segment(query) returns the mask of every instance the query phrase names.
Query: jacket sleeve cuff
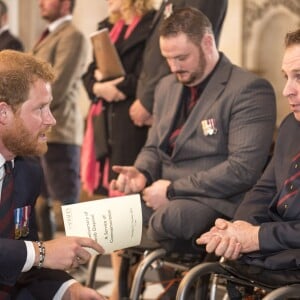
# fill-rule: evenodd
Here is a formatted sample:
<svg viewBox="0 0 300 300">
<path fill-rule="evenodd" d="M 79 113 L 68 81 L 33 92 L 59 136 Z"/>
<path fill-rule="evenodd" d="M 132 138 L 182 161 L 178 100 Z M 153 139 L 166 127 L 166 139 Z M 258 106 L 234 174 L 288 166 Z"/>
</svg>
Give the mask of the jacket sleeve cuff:
<svg viewBox="0 0 300 300">
<path fill-rule="evenodd" d="M 175 196 L 175 192 L 174 188 L 172 184 L 170 184 L 167 188 L 167 190 L 166 195 L 167 199 L 172 200 Z"/>
<path fill-rule="evenodd" d="M 146 186 L 150 186 L 153 182 L 152 178 L 150 174 L 150 173 L 143 169 L 137 168 L 139 172 L 141 172 L 146 178 Z"/>
<path fill-rule="evenodd" d="M 140 101 L 142 105 L 148 112 L 148 113 L 152 115 L 153 105 L 152 101 L 149 101 L 151 102 L 145 100 L 142 98 L 140 98 Z"/>
</svg>

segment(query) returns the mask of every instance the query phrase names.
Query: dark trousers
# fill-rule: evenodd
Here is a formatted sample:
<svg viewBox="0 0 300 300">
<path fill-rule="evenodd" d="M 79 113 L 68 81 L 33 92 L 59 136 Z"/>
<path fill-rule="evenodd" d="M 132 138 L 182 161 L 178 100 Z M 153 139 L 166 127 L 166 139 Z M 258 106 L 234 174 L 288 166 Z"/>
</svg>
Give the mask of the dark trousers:
<svg viewBox="0 0 300 300">
<path fill-rule="evenodd" d="M 169 202 L 164 206 L 154 211 L 142 203 L 144 224 L 148 227 L 148 237 L 161 244 L 165 248 L 170 251 L 176 251 L 186 253 L 203 252 L 203 247 L 195 245 L 195 240 L 203 233 L 209 230 L 213 226 L 216 218 L 223 217 L 225 216 L 210 207 L 196 200 L 184 199 L 176 199 Z"/>
<path fill-rule="evenodd" d="M 54 143 L 48 143 L 48 150 L 45 155 L 41 157 L 40 161 L 44 172 L 44 180 L 42 188 L 41 197 L 38 202 L 36 209 L 37 213 L 37 221 L 43 240 L 48 240 L 53 238 L 53 236 L 57 224 L 62 230 L 62 223 L 60 211 L 60 205 L 72 204 L 78 202 L 79 200 L 81 188 L 80 175 L 80 146 L 74 145 Z M 53 205 L 55 209 L 53 213 Z"/>
</svg>

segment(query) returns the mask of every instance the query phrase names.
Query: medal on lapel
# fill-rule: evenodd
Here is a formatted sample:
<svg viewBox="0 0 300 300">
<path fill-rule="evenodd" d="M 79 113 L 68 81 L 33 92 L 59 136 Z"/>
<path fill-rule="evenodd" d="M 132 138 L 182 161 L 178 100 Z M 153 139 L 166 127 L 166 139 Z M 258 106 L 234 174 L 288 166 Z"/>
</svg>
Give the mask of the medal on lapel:
<svg viewBox="0 0 300 300">
<path fill-rule="evenodd" d="M 216 122 L 215 119 L 206 119 L 208 120 L 204 120 L 201 122 L 203 133 L 205 136 L 212 135 L 216 134 L 217 132 Z"/>
<path fill-rule="evenodd" d="M 26 237 L 29 233 L 29 218 L 31 210 L 31 207 L 29 206 L 24 206 L 26 207 L 16 208 L 14 211 L 15 234 L 15 239 L 19 239 L 22 237 Z"/>
</svg>

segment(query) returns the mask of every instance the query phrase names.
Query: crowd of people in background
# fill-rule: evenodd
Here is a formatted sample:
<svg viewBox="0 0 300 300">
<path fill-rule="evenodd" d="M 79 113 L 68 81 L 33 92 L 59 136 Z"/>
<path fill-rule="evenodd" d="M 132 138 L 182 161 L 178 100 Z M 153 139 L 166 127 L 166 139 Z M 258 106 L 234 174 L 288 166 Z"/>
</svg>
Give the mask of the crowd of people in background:
<svg viewBox="0 0 300 300">
<path fill-rule="evenodd" d="M 8 8 L 5 2 L 1 0 L 0 3 L 0 51 L 6 49 L 10 49 L 20 51 L 24 51 L 24 47 L 22 42 L 17 36 L 13 35 L 9 29 L 9 25 Z"/>
</svg>

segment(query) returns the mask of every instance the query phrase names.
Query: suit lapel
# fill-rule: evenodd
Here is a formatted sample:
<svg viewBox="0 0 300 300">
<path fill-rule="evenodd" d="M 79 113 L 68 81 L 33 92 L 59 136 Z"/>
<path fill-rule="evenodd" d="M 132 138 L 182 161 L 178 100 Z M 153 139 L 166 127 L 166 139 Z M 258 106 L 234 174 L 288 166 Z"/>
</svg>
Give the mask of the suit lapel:
<svg viewBox="0 0 300 300">
<path fill-rule="evenodd" d="M 172 83 L 172 84 L 168 90 L 167 88 L 167 93 L 168 94 L 164 95 L 164 99 L 168 99 L 168 103 L 164 104 L 166 105 L 166 110 L 165 108 L 166 115 L 162 116 L 160 120 L 156 120 L 161 124 L 158 127 L 160 131 L 159 135 L 161 138 L 161 147 L 164 148 L 164 145 L 168 145 L 169 141 L 169 135 L 171 131 L 173 128 L 174 120 L 177 114 L 177 111 L 180 106 L 181 96 L 183 88 L 182 84 L 180 84 L 177 80 Z"/>
<path fill-rule="evenodd" d="M 230 75 L 231 67 L 226 57 L 222 56 L 221 60 L 214 73 L 210 79 L 205 89 L 202 93 L 195 106 L 189 116 L 182 129 L 181 133 L 176 140 L 175 147 L 173 152 L 173 156 L 175 156 L 181 148 L 201 124 L 202 121 L 207 119 L 214 118 L 214 116 L 209 114 L 209 111 L 212 110 L 213 105 L 217 102 L 225 87 Z"/>
<path fill-rule="evenodd" d="M 156 13 L 151 24 L 151 33 L 156 27 L 157 23 L 161 20 L 161 16 L 163 15 L 167 1 L 165 0 L 163 0 L 161 5 L 159 9 Z"/>
<path fill-rule="evenodd" d="M 41 48 L 48 42 L 54 38 L 55 38 L 56 35 L 59 34 L 60 31 L 64 30 L 65 27 L 69 26 L 70 22 L 71 21 L 66 21 L 59 26 L 52 32 L 51 32 L 38 44 L 33 48 L 33 53 L 37 52 L 40 48 Z"/>
</svg>

